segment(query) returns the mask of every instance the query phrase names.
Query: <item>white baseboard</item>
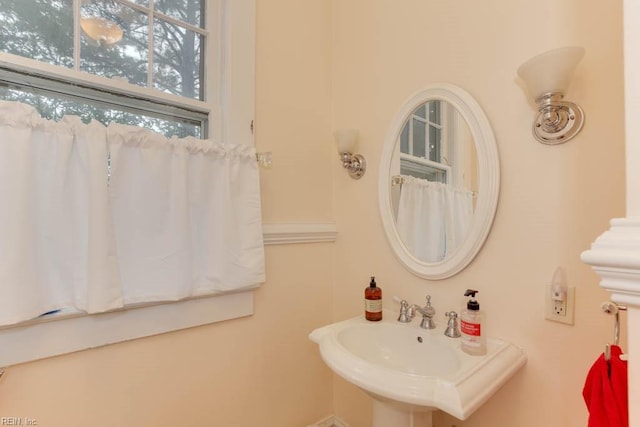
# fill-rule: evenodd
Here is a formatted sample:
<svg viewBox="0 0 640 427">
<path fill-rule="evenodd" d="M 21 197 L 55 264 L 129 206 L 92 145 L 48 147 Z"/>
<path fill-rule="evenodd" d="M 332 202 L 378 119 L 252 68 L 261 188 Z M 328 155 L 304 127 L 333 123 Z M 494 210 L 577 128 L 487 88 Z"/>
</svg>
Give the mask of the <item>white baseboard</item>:
<svg viewBox="0 0 640 427">
<path fill-rule="evenodd" d="M 335 416 L 330 416 L 326 418 L 311 425 L 306 427 L 349 427 L 349 425 L 345 422 L 339 418 Z"/>
</svg>

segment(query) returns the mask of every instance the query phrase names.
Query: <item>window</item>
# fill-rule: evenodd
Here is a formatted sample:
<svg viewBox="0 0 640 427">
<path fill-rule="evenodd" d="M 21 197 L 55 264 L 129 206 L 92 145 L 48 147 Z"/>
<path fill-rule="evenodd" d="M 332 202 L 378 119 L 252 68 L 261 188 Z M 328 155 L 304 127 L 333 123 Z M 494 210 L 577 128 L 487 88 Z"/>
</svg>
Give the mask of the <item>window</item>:
<svg viewBox="0 0 640 427">
<path fill-rule="evenodd" d="M 90 118 L 143 126 L 170 136 L 188 135 L 251 145 L 254 95 L 254 42 L 255 0 L 3 0 L 0 13 L 0 98 L 25 102 L 37 108 L 44 117 L 56 119 L 65 114 L 79 115 L 87 122 Z M 4 366 L 106 344 L 248 315 L 253 312 L 253 297 L 251 292 L 232 293 L 211 297 L 203 297 L 171 303 L 53 321 L 42 320 L 24 326 L 0 327 L 0 346 L 10 350 L 0 355 L 0 366 Z"/>
<path fill-rule="evenodd" d="M 450 168 L 447 164 L 444 152 L 445 147 L 444 136 L 444 127 L 447 117 L 447 112 L 440 100 L 434 100 L 423 104 L 414 111 L 402 130 L 400 137 L 400 173 L 413 176 L 435 182 L 448 183 Z"/>
<path fill-rule="evenodd" d="M 26 70 L 17 68 L 14 59 L 8 58 L 1 76 L 2 89 L 0 95 L 1 99 L 26 102 L 36 107 L 43 117 L 54 119 L 64 114 L 79 114 L 85 122 L 92 118 L 106 124 L 112 121 L 143 126 L 168 135 L 206 137 L 209 130 L 207 124 L 208 116 L 220 103 L 221 74 L 218 65 L 222 8 L 218 1 L 188 0 L 4 0 L 0 12 L 0 52 L 25 58 Z M 54 76 L 50 73 L 45 64 L 55 69 Z"/>
</svg>

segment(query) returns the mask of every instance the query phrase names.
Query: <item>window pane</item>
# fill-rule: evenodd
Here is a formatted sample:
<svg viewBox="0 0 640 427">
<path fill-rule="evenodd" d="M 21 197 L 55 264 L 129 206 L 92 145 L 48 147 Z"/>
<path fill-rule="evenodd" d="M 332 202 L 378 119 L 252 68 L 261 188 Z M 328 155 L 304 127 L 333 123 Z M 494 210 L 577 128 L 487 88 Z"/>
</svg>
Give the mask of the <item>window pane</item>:
<svg viewBox="0 0 640 427">
<path fill-rule="evenodd" d="M 419 107 L 415 110 L 413 114 L 424 119 L 426 119 L 426 104 L 423 104 L 423 105 Z"/>
<path fill-rule="evenodd" d="M 160 19 L 156 19 L 154 26 L 154 88 L 166 92 L 197 99 L 203 99 L 200 81 L 201 73 L 202 37 L 194 32 Z"/>
<path fill-rule="evenodd" d="M 126 79 L 130 83 L 142 86 L 147 86 L 148 50 L 148 19 L 147 15 L 115 2 L 96 1 L 87 3 L 81 8 L 81 25 L 82 29 L 80 69 L 89 73 L 110 78 L 115 77 Z"/>
<path fill-rule="evenodd" d="M 400 137 L 400 150 L 402 153 L 411 154 L 409 150 L 409 123 L 407 122 L 403 128 Z"/>
<path fill-rule="evenodd" d="M 181 24 L 174 24 L 161 17 L 166 15 L 192 26 L 203 28 L 206 0 L 80 0 L 79 44 L 79 63 L 74 63 L 74 0 L 0 0 L 0 50 L 51 64 L 72 68 L 92 74 L 109 78 L 119 78 L 137 86 L 154 88 L 164 92 L 204 101 L 204 47 L 206 36 L 189 30 Z M 163 16 L 155 15 L 152 35 L 149 25 L 154 12 Z M 142 12 L 130 6 L 134 4 L 143 7 Z M 153 7 L 153 11 L 145 8 Z"/>
<path fill-rule="evenodd" d="M 46 63 L 68 67 L 73 67 L 73 0 L 0 0 L 0 50 L 6 52 L 41 61 Z"/>
<path fill-rule="evenodd" d="M 92 104 L 59 96 L 55 96 L 25 89 L 13 88 L 0 84 L 0 99 L 10 101 L 17 101 L 34 106 L 43 118 L 59 121 L 65 115 L 75 115 L 81 117 L 82 121 L 87 123 L 94 119 L 106 125 L 111 122 L 138 126 L 153 130 L 169 137 L 174 135 L 180 137 L 188 136 L 201 137 L 201 130 L 199 125 L 179 120 L 170 120 L 145 114 L 131 112 L 98 102 Z"/>
<path fill-rule="evenodd" d="M 159 12 L 192 25 L 202 28 L 203 26 L 202 20 L 203 12 L 203 1 L 199 0 L 156 0 L 154 3 L 154 9 Z"/>
<path fill-rule="evenodd" d="M 426 125 L 424 122 L 414 119 L 413 120 L 413 155 L 422 158 L 426 158 Z"/>
<path fill-rule="evenodd" d="M 429 160 L 437 162 L 441 162 L 441 129 L 433 126 L 429 126 Z"/>
<path fill-rule="evenodd" d="M 429 103 L 429 122 L 437 124 L 441 124 L 441 102 L 439 101 L 432 101 L 430 102 Z"/>
</svg>

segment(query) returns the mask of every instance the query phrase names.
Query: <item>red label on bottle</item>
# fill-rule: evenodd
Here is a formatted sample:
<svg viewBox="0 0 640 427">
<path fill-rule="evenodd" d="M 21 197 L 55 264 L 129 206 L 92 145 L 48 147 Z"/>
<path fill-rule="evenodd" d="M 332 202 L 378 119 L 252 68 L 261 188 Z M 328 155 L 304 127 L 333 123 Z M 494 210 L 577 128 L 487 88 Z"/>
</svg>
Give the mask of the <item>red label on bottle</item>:
<svg viewBox="0 0 640 427">
<path fill-rule="evenodd" d="M 470 323 L 463 320 L 461 320 L 461 332 L 464 334 L 472 336 L 478 336 L 478 338 L 481 334 L 481 325 L 476 323 Z"/>
</svg>

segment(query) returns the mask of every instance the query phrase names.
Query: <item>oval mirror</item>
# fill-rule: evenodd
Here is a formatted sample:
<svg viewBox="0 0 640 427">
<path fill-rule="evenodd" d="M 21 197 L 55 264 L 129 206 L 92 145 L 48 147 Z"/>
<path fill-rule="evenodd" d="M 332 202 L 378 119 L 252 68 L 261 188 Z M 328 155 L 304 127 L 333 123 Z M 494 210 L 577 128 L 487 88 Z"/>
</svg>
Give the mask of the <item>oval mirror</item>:
<svg viewBox="0 0 640 427">
<path fill-rule="evenodd" d="M 494 135 L 486 115 L 472 96 L 462 89 L 450 84 L 436 84 L 421 90 L 404 104 L 393 121 L 385 141 L 380 165 L 379 184 L 379 207 L 386 235 L 397 257 L 413 273 L 423 278 L 435 280 L 453 276 L 466 267 L 478 253 L 485 241 L 494 219 L 499 193 L 499 159 Z"/>
</svg>

